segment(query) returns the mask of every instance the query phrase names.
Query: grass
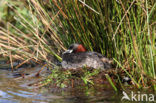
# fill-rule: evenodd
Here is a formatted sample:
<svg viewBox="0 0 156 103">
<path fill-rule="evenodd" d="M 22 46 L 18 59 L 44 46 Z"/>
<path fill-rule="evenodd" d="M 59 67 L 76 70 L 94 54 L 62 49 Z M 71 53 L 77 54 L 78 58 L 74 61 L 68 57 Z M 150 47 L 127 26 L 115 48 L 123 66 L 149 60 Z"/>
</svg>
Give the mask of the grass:
<svg viewBox="0 0 156 103">
<path fill-rule="evenodd" d="M 134 87 L 141 88 L 152 88 L 156 91 L 156 84 L 155 86 L 156 78 L 155 74 L 156 56 L 155 51 L 156 13 L 156 3 L 152 0 L 140 1 L 136 0 L 124 1 L 119 0 L 119 3 L 115 0 L 108 1 L 90 0 L 84 2 L 80 0 L 72 1 L 74 0 L 63 0 L 59 1 L 51 0 L 43 1 L 31 0 L 27 0 L 23 2 L 19 2 L 11 0 L 2 0 L 0 4 L 1 7 L 0 12 L 1 13 L 0 20 L 0 54 L 6 57 L 9 57 L 11 62 L 15 59 L 21 59 L 24 63 L 32 59 L 45 61 L 51 64 L 55 65 L 53 61 L 55 59 L 61 60 L 61 52 L 65 50 L 70 44 L 75 42 L 82 43 L 88 50 L 100 52 L 105 56 L 109 58 L 113 58 L 117 65 L 116 68 L 120 68 L 131 78 L 134 83 Z M 81 78 L 87 85 L 88 82 L 92 84 L 92 81 L 88 80 L 88 76 L 89 76 L 93 73 L 89 73 Z M 115 86 L 107 75 L 107 77 L 110 82 L 115 90 L 117 90 Z M 64 77 L 66 73 L 62 73 Z M 115 75 L 120 76 L 120 73 Z M 121 87 L 124 85 L 120 83 Z M 121 80 L 116 80 L 117 82 Z"/>
</svg>

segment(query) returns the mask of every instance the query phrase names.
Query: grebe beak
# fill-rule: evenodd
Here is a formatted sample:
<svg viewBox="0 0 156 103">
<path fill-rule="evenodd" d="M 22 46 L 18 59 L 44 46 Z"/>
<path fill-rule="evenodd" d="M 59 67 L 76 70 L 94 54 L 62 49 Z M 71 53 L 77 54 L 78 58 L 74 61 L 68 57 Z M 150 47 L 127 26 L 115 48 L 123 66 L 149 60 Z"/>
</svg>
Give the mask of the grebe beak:
<svg viewBox="0 0 156 103">
<path fill-rule="evenodd" d="M 72 51 L 74 50 L 65 50 L 67 51 L 63 52 L 63 54 L 70 53 L 74 52 Z"/>
</svg>

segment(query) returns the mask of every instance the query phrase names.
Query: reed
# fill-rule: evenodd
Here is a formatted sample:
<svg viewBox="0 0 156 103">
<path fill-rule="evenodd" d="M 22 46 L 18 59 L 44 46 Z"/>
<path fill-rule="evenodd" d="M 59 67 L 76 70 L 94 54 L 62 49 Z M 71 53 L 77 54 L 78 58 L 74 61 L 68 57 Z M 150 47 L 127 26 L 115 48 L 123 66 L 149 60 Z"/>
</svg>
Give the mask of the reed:
<svg viewBox="0 0 156 103">
<path fill-rule="evenodd" d="M 145 1 L 137 0 L 124 1 L 118 0 L 119 1 L 113 0 L 109 1 L 105 0 L 90 0 L 86 1 L 78 0 L 72 1 L 74 0 L 46 0 L 42 1 L 32 0 L 27 0 L 24 2 L 17 3 L 17 2 L 11 0 L 7 0 L 0 4 L 4 8 L 7 15 L 0 18 L 0 22 L 4 24 L 0 26 L 0 54 L 2 54 L 9 57 L 11 62 L 13 58 L 25 60 L 29 60 L 31 58 L 39 60 L 47 61 L 52 64 L 54 63 L 47 58 L 49 54 L 54 57 L 61 61 L 61 57 L 60 56 L 61 50 L 65 50 L 70 44 L 75 42 L 82 43 L 88 50 L 100 52 L 105 56 L 109 58 L 113 58 L 117 65 L 115 69 L 120 70 L 119 68 L 125 72 L 132 80 L 132 81 L 137 88 L 149 88 L 152 86 L 156 91 L 156 84 L 155 86 L 156 78 L 155 71 L 156 59 L 155 53 L 156 13 L 156 3 L 152 0 Z M 116 91 L 116 87 L 112 84 L 113 87 Z M 111 81 L 109 77 L 107 76 L 109 81 Z M 6 4 L 7 6 L 3 5 Z"/>
<path fill-rule="evenodd" d="M 50 60 L 48 54 L 52 55 L 50 56 L 55 58 L 55 57 L 59 60 L 61 60 L 60 56 L 58 55 L 61 49 L 65 49 L 63 46 L 62 42 L 56 34 L 56 30 L 50 25 L 54 23 L 53 22 L 52 18 L 50 18 L 46 11 L 45 11 L 37 1 L 33 0 L 25 2 L 20 2 L 19 4 L 14 1 L 10 0 L 4 2 L 7 6 L 3 8 L 7 8 L 9 10 L 5 12 L 9 14 L 5 16 L 7 17 L 5 18 L 12 18 L 9 20 L 14 22 L 4 21 L 5 26 L 1 26 L 0 29 L 0 45 L 1 49 L 0 54 L 5 55 L 3 56 L 8 56 L 12 59 L 10 59 L 11 63 L 13 59 L 14 59 L 18 59 L 24 61 L 29 61 L 30 59 L 41 60 L 46 61 L 52 64 L 53 64 L 53 62 L 48 60 Z M 3 24 L 2 20 L 1 21 Z"/>
<path fill-rule="evenodd" d="M 148 87 L 152 86 L 155 88 L 155 66 L 156 62 L 155 57 L 155 28 L 156 16 L 154 12 L 156 11 L 156 4 L 153 0 L 147 1 L 140 1 L 136 0 L 130 1 L 123 1 L 119 0 L 119 2 L 115 1 L 116 0 L 111 1 L 107 1 L 103 0 L 102 1 L 96 0 L 91 0 L 87 1 L 77 0 L 75 2 L 71 0 L 65 1 L 67 0 L 58 1 L 56 5 L 55 0 L 51 0 L 53 1 L 55 6 L 54 8 L 58 8 L 58 11 L 61 11 L 59 17 L 60 21 L 63 26 L 62 30 L 58 31 L 59 34 L 65 34 L 65 40 L 70 42 L 64 42 L 64 44 L 76 42 L 80 42 L 86 46 L 88 50 L 100 52 L 107 57 L 114 58 L 117 64 L 117 68 L 122 68 L 131 79 L 138 88 Z M 152 85 L 149 86 L 150 82 Z M 66 14 L 66 16 L 63 15 Z"/>
</svg>

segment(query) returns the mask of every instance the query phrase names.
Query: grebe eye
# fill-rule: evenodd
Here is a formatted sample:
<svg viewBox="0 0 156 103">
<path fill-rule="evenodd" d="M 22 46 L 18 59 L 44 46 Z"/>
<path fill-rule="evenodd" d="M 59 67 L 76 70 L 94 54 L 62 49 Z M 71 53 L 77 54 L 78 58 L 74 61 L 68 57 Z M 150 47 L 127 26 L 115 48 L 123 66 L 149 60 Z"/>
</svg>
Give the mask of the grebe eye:
<svg viewBox="0 0 156 103">
<path fill-rule="evenodd" d="M 73 46 L 71 46 L 67 49 L 73 49 Z"/>
</svg>

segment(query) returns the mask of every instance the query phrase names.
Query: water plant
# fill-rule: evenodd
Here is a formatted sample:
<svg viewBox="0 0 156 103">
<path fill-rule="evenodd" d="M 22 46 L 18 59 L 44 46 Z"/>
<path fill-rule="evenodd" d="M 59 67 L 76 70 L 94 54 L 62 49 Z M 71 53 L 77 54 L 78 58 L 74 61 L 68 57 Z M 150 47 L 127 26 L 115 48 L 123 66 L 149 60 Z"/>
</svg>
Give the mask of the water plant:
<svg viewBox="0 0 156 103">
<path fill-rule="evenodd" d="M 9 58 L 11 62 L 15 59 L 20 59 L 24 63 L 32 59 L 45 61 L 51 64 L 55 65 L 54 59 L 61 61 L 61 52 L 67 48 L 71 43 L 78 42 L 83 44 L 88 50 L 100 52 L 107 57 L 113 58 L 116 64 L 117 64 L 116 68 L 119 70 L 124 71 L 131 79 L 134 84 L 137 88 L 148 88 L 152 87 L 156 91 L 156 78 L 155 71 L 156 59 L 155 52 L 156 12 L 156 3 L 152 0 L 145 1 L 135 0 L 126 1 L 118 0 L 118 2 L 115 0 L 108 1 L 104 0 L 91 0 L 87 1 L 77 0 L 60 0 L 62 1 L 50 0 L 39 1 L 35 0 L 28 0 L 19 2 L 11 0 L 2 0 L 0 4 L 1 7 L 0 12 L 2 14 L 0 17 L 0 54 L 4 56 Z M 86 74 L 82 79 L 87 83 L 89 74 Z M 108 80 L 111 82 L 109 77 L 107 76 Z M 118 76 L 121 74 L 115 74 Z"/>
</svg>

